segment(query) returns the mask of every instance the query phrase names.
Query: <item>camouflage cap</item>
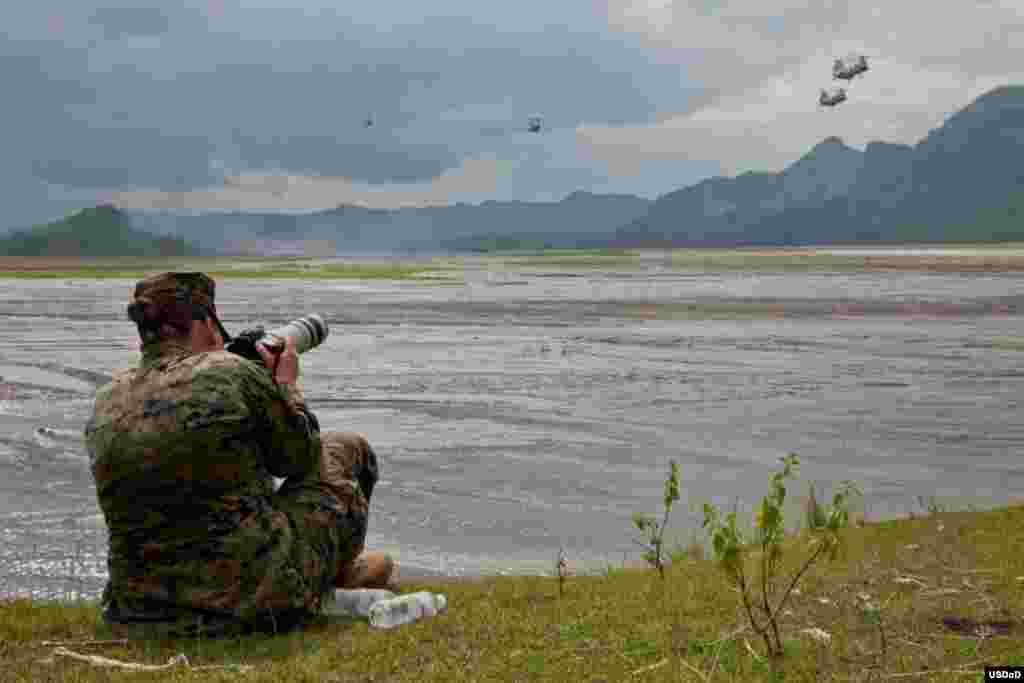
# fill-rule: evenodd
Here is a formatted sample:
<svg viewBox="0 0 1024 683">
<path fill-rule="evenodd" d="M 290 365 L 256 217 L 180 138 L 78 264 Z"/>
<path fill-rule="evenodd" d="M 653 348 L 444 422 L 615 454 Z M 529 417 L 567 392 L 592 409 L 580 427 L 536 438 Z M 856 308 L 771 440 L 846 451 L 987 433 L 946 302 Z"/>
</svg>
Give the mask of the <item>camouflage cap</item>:
<svg viewBox="0 0 1024 683">
<path fill-rule="evenodd" d="M 137 325 L 144 342 L 156 341 L 170 334 L 187 335 L 194 320 L 204 320 L 212 316 L 226 342 L 230 338 L 217 317 L 214 303 L 215 287 L 213 279 L 203 273 L 197 272 L 180 273 L 167 272 L 148 277 L 138 282 L 127 308 L 128 315 Z"/>
<path fill-rule="evenodd" d="M 213 308 L 215 296 L 215 284 L 212 278 L 200 272 L 166 272 L 145 278 L 137 283 L 131 303 L 153 304 L 159 307 L 169 306 L 175 304 L 196 304 Z"/>
</svg>

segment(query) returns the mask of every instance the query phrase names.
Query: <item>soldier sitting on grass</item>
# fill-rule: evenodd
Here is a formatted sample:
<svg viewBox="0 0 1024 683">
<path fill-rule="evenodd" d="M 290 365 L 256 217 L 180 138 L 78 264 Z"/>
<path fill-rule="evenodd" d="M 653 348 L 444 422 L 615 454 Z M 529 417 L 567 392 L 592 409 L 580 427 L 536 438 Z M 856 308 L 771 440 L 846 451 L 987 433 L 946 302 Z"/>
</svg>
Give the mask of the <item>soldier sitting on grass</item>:
<svg viewBox="0 0 1024 683">
<path fill-rule="evenodd" d="M 377 458 L 364 436 L 349 432 L 320 432 L 316 417 L 308 410 L 298 386 L 299 357 L 292 339 L 278 357 L 257 344 L 266 367 L 223 350 L 228 336 L 216 315 L 213 280 L 201 273 L 163 273 L 138 282 L 127 311 L 142 337 L 142 358 L 137 368 L 117 371 L 110 383 L 99 389 L 85 436 L 98 498 L 109 533 L 109 581 L 103 596 L 104 618 L 118 637 L 225 635 L 257 629 L 279 631 L 297 627 L 332 597 L 334 587 L 391 587 L 392 559 L 384 553 L 363 553 L 370 496 L 378 477 Z M 286 478 L 275 493 L 272 477 Z"/>
</svg>

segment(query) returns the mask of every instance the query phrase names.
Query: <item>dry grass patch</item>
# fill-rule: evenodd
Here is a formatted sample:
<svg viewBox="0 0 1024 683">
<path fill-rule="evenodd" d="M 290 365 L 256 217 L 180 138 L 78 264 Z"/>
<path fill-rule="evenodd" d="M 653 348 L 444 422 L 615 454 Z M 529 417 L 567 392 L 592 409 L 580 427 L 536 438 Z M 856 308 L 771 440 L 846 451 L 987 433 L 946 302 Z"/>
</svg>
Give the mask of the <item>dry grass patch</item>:
<svg viewBox="0 0 1024 683">
<path fill-rule="evenodd" d="M 1024 270 L 1024 254 L 979 254 L 975 255 L 912 255 L 864 256 L 865 268 L 869 270 L 926 271 L 939 272 L 1018 272 Z"/>
<path fill-rule="evenodd" d="M 833 253 L 824 250 L 804 249 L 678 249 L 669 251 L 669 262 L 672 268 L 685 271 L 710 272 L 752 271 L 759 272 L 832 272 L 887 271 L 980 272 L 1015 272 L 1024 270 L 1024 255 L 1018 251 L 991 249 L 968 255 L 951 254 L 864 255 Z"/>
</svg>

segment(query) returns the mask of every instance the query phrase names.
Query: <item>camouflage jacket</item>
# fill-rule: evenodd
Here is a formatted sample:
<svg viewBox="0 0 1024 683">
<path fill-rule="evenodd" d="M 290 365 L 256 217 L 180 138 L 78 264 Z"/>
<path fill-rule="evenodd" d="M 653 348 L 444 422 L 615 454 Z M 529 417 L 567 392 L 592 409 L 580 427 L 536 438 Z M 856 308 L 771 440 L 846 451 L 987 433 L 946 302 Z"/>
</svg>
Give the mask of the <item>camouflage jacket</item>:
<svg viewBox="0 0 1024 683">
<path fill-rule="evenodd" d="M 99 389 L 85 436 L 98 498 L 109 532 L 109 581 L 104 599 L 129 614 L 161 614 L 165 620 L 186 619 L 193 609 L 239 621 L 287 610 L 318 608 L 322 587 L 311 586 L 290 560 L 295 533 L 285 513 L 272 508 L 273 477 L 318 476 L 321 446 L 317 419 L 305 409 L 299 388 L 281 389 L 263 366 L 223 350 L 194 354 L 181 346 L 165 342 L 145 347 L 139 367 L 115 372 L 112 382 Z"/>
</svg>

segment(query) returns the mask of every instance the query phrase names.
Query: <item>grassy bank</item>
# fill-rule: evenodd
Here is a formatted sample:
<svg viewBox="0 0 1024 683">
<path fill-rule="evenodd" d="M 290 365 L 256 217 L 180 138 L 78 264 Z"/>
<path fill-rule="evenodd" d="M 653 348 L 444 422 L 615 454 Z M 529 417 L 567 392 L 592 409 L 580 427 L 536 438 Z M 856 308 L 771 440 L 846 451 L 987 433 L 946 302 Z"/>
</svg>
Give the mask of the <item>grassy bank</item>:
<svg viewBox="0 0 1024 683">
<path fill-rule="evenodd" d="M 461 284 L 468 263 L 496 271 L 556 272 L 635 271 L 653 265 L 684 273 L 745 272 L 862 272 L 887 271 L 982 272 L 1024 272 L 1024 250 L 1016 245 L 977 247 L 977 253 L 964 255 L 952 254 L 868 255 L 834 254 L 812 248 L 780 249 L 677 249 L 644 251 L 624 249 L 560 249 L 490 253 L 485 255 L 436 257 L 430 259 L 354 257 L 346 260 L 309 257 L 197 257 L 84 259 L 72 257 L 0 257 L 0 278 L 75 279 L 138 279 L 150 273 L 168 270 L 200 270 L 221 278 L 300 279 L 384 279 L 420 281 L 445 284 Z"/>
<path fill-rule="evenodd" d="M 615 270 L 637 270 L 647 263 L 682 272 L 856 272 L 883 271 L 986 272 L 1008 272 L 1024 270 L 1024 252 L 1019 245 L 945 245 L 963 249 L 975 249 L 975 254 L 940 254 L 876 255 L 829 253 L 825 247 L 720 249 L 716 248 L 679 248 L 660 250 L 605 249 L 577 250 L 547 250 L 528 253 L 515 252 L 490 254 L 481 257 L 489 267 L 498 269 Z M 909 248 L 931 248 L 944 245 L 910 245 Z"/>
<path fill-rule="evenodd" d="M 995 337 L 990 343 L 990 348 L 1006 351 L 1024 351 L 1024 337 Z"/>
<path fill-rule="evenodd" d="M 501 577 L 457 583 L 405 585 L 406 590 L 431 589 L 447 593 L 450 608 L 446 614 L 389 631 L 371 630 L 366 623 L 324 618 L 300 633 L 275 636 L 250 636 L 226 641 L 200 640 L 66 646 L 72 651 L 139 663 L 162 664 L 182 652 L 192 665 L 246 664 L 254 668 L 246 673 L 180 668 L 157 675 L 167 681 L 629 681 L 773 681 L 764 660 L 762 643 L 751 630 L 738 598 L 721 571 L 695 547 L 676 552 L 663 581 L 655 570 L 609 570 L 599 575 L 567 577 L 561 587 L 557 577 Z M 988 511 L 950 512 L 935 510 L 915 518 L 856 525 L 842 532 L 846 547 L 835 562 L 815 565 L 801 580 L 780 621 L 787 654 L 777 681 L 978 681 L 984 664 L 1024 664 L 1024 505 Z M 20 601 L 0 603 L 0 654 L 6 681 L 94 681 L 139 680 L 139 674 L 97 668 L 58 654 L 50 641 L 75 642 L 110 639 L 94 604 L 69 605 Z M 782 563 L 787 572 L 799 563 L 805 537 L 788 537 Z M 879 606 L 878 620 L 866 620 L 857 606 L 866 597 Z M 827 632 L 829 643 L 820 642 L 808 628 Z"/>
<path fill-rule="evenodd" d="M 489 268 L 498 269 L 520 269 L 524 270 L 545 269 L 590 270 L 599 269 L 638 269 L 641 265 L 639 251 L 623 249 L 548 249 L 535 251 L 513 251 L 490 254 L 482 257 Z"/>
<path fill-rule="evenodd" d="M 367 259 L 347 261 L 303 257 L 285 258 L 259 257 L 205 257 L 154 259 L 144 258 L 86 259 L 56 257 L 36 258 L 14 258 L 0 257 L 0 278 L 67 279 L 140 279 L 148 274 L 165 271 L 202 271 L 216 278 L 308 279 L 312 280 L 357 279 L 426 280 L 432 282 L 462 281 L 457 273 L 451 272 L 451 267 L 437 258 L 428 262 L 396 259 Z"/>
</svg>

